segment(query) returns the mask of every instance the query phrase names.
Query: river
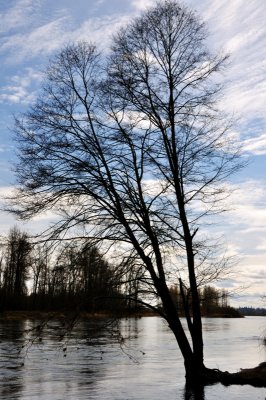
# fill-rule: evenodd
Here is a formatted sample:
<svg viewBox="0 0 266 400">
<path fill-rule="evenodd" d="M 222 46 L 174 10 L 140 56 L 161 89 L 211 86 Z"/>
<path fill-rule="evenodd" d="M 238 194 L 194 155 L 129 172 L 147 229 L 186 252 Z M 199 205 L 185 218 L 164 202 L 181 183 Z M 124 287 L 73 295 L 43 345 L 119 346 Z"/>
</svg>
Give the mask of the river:
<svg viewBox="0 0 266 400">
<path fill-rule="evenodd" d="M 157 317 L 144 317 L 137 319 L 122 319 L 116 324 L 111 321 L 99 320 L 81 320 L 64 336 L 64 321 L 48 321 L 46 326 L 42 327 L 43 321 L 21 320 L 0 320 L 0 400 L 41 400 L 163 400 L 195 399 L 200 400 L 229 400 L 233 399 L 250 400 L 264 400 L 266 396 L 266 389 L 235 385 L 226 387 L 220 384 L 206 387 L 202 393 L 191 393 L 185 390 L 184 369 L 182 359 L 174 338 L 164 321 Z M 247 317 L 242 319 L 203 319 L 205 350 L 205 365 L 233 372 L 241 368 L 254 367 L 265 360 L 266 348 L 261 341 L 266 327 L 266 319 L 262 317 Z"/>
</svg>

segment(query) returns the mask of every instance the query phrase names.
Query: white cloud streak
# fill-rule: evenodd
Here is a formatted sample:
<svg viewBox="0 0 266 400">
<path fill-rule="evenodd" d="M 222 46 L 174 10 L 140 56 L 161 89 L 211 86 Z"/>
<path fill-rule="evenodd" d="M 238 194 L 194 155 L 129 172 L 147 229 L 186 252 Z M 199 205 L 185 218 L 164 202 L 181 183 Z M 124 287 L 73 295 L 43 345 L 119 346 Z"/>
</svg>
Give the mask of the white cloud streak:
<svg viewBox="0 0 266 400">
<path fill-rule="evenodd" d="M 28 25 L 32 23 L 33 17 L 37 10 L 40 4 L 40 0 L 19 0 L 14 3 L 13 7 L 8 8 L 6 12 L 2 11 L 0 14 L 1 23 L 0 26 L 0 33 L 7 33 L 15 29 L 22 29 L 28 27 Z"/>
<path fill-rule="evenodd" d="M 50 55 L 68 43 L 80 40 L 85 40 L 96 43 L 102 48 L 107 46 L 112 34 L 120 26 L 129 21 L 129 15 L 122 15 L 117 12 L 111 15 L 100 17 L 87 17 L 78 27 L 70 14 L 69 10 L 61 10 L 64 15 L 45 23 L 40 22 L 38 26 L 28 23 L 28 30 L 22 30 L 17 33 L 11 33 L 5 37 L 0 43 L 0 53 L 7 63 L 12 65 L 22 63 L 23 61 L 39 57 L 45 57 Z M 19 14 L 16 18 L 23 17 L 23 14 Z M 5 16 L 7 20 L 9 15 Z"/>
<path fill-rule="evenodd" d="M 262 125 L 266 126 L 265 106 L 266 102 L 266 27 L 265 23 L 266 17 L 266 2 L 262 0 L 235 0 L 230 2 L 227 0 L 206 0 L 199 3 L 195 0 L 187 0 L 188 4 L 198 9 L 200 14 L 207 23 L 211 34 L 209 38 L 210 47 L 217 49 L 222 48 L 224 52 L 230 54 L 230 64 L 225 73 L 225 77 L 227 80 L 227 86 L 223 103 L 223 107 L 227 112 L 235 114 L 238 118 L 237 128 L 243 139 L 255 137 L 262 134 L 261 129 Z M 255 140 L 256 143 L 247 143 L 249 152 L 255 155 L 265 154 L 265 144 L 264 140 Z M 250 128 L 251 121 L 260 118 L 260 125 L 253 124 Z"/>
<path fill-rule="evenodd" d="M 152 0 L 133 0 L 132 2 L 132 6 L 136 8 L 138 10 L 142 11 L 146 9 L 154 4 L 154 1 Z"/>
<path fill-rule="evenodd" d="M 243 143 L 243 150 L 247 152 L 251 153 L 255 155 L 266 155 L 266 133 L 263 134 L 257 137 L 244 140 Z"/>
<path fill-rule="evenodd" d="M 64 42 L 65 32 L 64 28 L 68 20 L 66 17 L 62 17 L 56 20 L 40 26 L 34 29 L 29 32 L 21 33 L 9 36 L 1 46 L 0 51 L 7 54 L 6 61 L 10 63 L 19 63 L 26 59 L 50 54 L 61 46 L 62 46 Z M 13 57 L 15 53 L 17 57 Z"/>
<path fill-rule="evenodd" d="M 24 72 L 20 75 L 14 75 L 10 80 L 9 84 L 0 88 L 0 103 L 15 103 L 28 104 L 32 102 L 35 98 L 35 94 L 32 90 L 32 84 L 41 81 L 42 77 L 41 73 L 35 71 L 31 68 L 26 68 Z"/>
</svg>

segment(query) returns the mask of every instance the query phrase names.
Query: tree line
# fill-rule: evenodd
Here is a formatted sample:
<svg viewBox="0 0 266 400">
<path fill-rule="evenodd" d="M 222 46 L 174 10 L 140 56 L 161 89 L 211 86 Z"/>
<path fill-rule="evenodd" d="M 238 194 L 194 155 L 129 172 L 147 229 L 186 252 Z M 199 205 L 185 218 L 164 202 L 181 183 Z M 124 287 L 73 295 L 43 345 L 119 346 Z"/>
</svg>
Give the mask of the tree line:
<svg viewBox="0 0 266 400">
<path fill-rule="evenodd" d="M 27 234 L 15 228 L 11 229 L 7 238 L 2 244 L 0 264 L 0 311 L 9 310 L 47 310 L 54 311 L 63 310 L 67 311 L 74 310 L 84 311 L 92 313 L 97 312 L 115 313 L 120 312 L 144 311 L 142 305 L 141 272 L 140 266 L 134 268 L 135 274 L 132 273 L 132 265 L 126 270 L 129 261 L 121 265 L 115 265 L 108 262 L 95 245 L 77 243 L 73 241 L 62 244 L 54 252 L 49 249 L 47 245 L 33 244 Z M 219 290 L 207 284 L 199 290 L 202 314 L 207 316 L 226 314 L 236 316 L 229 305 L 228 292 L 223 289 Z M 176 285 L 171 285 L 169 290 L 177 309 L 183 310 L 183 316 L 187 307 L 191 310 L 191 295 L 189 289 Z"/>
<path fill-rule="evenodd" d="M 234 308 L 230 306 L 230 293 L 225 289 L 221 289 L 207 284 L 202 287 L 198 288 L 200 303 L 201 312 L 202 316 L 209 317 L 241 317 L 240 313 Z M 177 309 L 183 310 L 183 315 L 186 316 L 186 313 L 191 313 L 191 300 L 192 302 L 191 295 L 189 289 L 184 287 L 182 288 L 178 284 L 170 286 L 171 295 Z"/>
<path fill-rule="evenodd" d="M 247 316 L 266 316 L 266 308 L 260 307 L 251 307 L 245 306 L 243 307 L 239 307 L 238 310 L 242 315 Z"/>
<path fill-rule="evenodd" d="M 0 304 L 1 310 L 17 310 L 21 309 L 50 310 L 85 310 L 90 312 L 118 310 L 122 307 L 123 299 L 120 281 L 116 269 L 108 263 L 97 248 L 86 243 L 81 246 L 76 243 L 62 244 L 55 252 L 51 252 L 47 246 L 33 245 L 26 233 L 20 232 L 17 228 L 13 228 L 10 232 L 5 243 L 2 243 L 0 274 Z"/>
</svg>

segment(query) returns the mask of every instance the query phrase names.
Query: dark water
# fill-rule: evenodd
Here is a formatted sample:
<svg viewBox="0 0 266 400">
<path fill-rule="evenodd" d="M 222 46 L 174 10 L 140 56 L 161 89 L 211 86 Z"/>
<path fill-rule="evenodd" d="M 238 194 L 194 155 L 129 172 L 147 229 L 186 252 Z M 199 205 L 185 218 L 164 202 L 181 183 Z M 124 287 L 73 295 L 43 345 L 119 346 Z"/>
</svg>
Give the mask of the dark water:
<svg viewBox="0 0 266 400">
<path fill-rule="evenodd" d="M 87 399 L 100 400 L 163 400 L 193 399 L 218 400 L 222 399 L 261 400 L 266 399 L 266 389 L 247 386 L 235 386 L 225 387 L 219 384 L 207 387 L 200 393 L 185 392 L 184 370 L 182 359 L 171 332 L 160 318 L 148 317 L 139 319 L 124 319 L 116 326 L 106 321 L 80 321 L 67 336 L 58 337 L 63 333 L 61 321 L 50 321 L 43 331 L 39 321 L 8 321 L 0 320 L 0 399 L 41 400 L 63 400 L 68 399 L 83 400 Z M 266 350 L 262 343 L 261 339 L 266 328 L 266 319 L 262 317 L 251 317 L 243 319 L 204 319 L 205 353 L 206 366 L 234 372 L 240 368 L 252 367 L 265 360 Z M 40 329 L 31 330 L 34 326 Z"/>
</svg>

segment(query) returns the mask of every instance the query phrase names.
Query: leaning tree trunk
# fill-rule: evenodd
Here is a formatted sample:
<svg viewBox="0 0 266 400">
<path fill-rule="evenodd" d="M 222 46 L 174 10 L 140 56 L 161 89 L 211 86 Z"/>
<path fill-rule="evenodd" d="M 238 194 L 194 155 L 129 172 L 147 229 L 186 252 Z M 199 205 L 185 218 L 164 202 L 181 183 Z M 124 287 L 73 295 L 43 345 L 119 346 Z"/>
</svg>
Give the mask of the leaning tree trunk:
<svg viewBox="0 0 266 400">
<path fill-rule="evenodd" d="M 188 337 L 182 325 L 175 305 L 169 292 L 167 285 L 160 281 L 157 281 L 155 285 L 162 300 L 164 310 L 166 319 L 176 339 L 184 360 L 184 364 L 186 373 L 186 379 L 188 384 L 202 381 L 202 377 L 206 374 L 206 369 L 204 365 L 203 358 L 203 344 L 202 340 L 197 341 L 192 339 L 193 349 L 189 342 Z"/>
</svg>

